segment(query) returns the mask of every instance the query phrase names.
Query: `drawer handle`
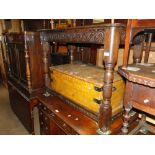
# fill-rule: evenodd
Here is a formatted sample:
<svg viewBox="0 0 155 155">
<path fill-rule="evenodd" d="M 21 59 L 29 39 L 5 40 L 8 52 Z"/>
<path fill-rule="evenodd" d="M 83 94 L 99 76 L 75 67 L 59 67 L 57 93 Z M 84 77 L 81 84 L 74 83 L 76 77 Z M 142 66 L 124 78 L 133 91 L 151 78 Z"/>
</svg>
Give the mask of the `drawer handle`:
<svg viewBox="0 0 155 155">
<path fill-rule="evenodd" d="M 49 118 L 45 117 L 45 121 L 46 120 Z"/>
<path fill-rule="evenodd" d="M 42 125 L 45 123 L 41 122 L 41 126 Z"/>
<path fill-rule="evenodd" d="M 48 108 L 44 107 L 44 111 L 45 110 Z"/>
<path fill-rule="evenodd" d="M 45 127 L 46 130 L 48 130 L 48 127 Z"/>
<path fill-rule="evenodd" d="M 42 111 L 41 113 L 40 111 L 40 115 L 43 115 Z"/>
<path fill-rule="evenodd" d="M 43 104 L 39 103 L 39 107 L 40 106 Z"/>
</svg>

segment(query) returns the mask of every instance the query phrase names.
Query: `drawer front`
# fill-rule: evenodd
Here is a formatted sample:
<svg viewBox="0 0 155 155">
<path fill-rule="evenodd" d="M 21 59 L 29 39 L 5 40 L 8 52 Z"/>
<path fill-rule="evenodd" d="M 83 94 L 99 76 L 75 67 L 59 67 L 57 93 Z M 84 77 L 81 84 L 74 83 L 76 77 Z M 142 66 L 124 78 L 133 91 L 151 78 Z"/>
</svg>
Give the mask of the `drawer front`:
<svg viewBox="0 0 155 155">
<path fill-rule="evenodd" d="M 39 114 L 41 135 L 43 133 L 55 135 L 57 134 L 61 134 L 65 135 L 63 134 L 73 135 L 77 135 L 78 133 L 76 132 L 68 125 L 61 119 L 55 114 L 47 108 L 44 104 L 40 102 L 38 105 L 39 109 Z M 44 129 L 45 127 L 46 129 L 46 130 Z"/>
<path fill-rule="evenodd" d="M 39 109 L 43 110 L 41 111 L 48 114 L 52 113 L 51 112 L 51 110 L 49 110 L 45 105 L 40 102 L 38 105 Z"/>
<path fill-rule="evenodd" d="M 49 114 L 44 111 L 44 108 L 43 110 L 39 108 L 39 112 L 40 128 L 40 134 L 43 135 L 65 135 L 66 133 L 60 128 L 59 127 L 51 118 L 50 120 Z"/>
<path fill-rule="evenodd" d="M 53 113 L 51 113 L 50 116 L 51 119 L 63 130 L 66 134 L 71 135 L 76 135 L 79 134 L 75 131 L 67 124 L 55 114 Z"/>
<path fill-rule="evenodd" d="M 42 121 L 47 124 L 49 124 L 50 121 L 48 116 L 41 110 L 39 110 L 39 116 Z"/>
<path fill-rule="evenodd" d="M 144 106 L 149 107 L 155 109 L 155 89 L 150 87 L 145 87 L 141 85 L 135 84 L 134 83 L 133 88 L 132 100 L 143 105 Z"/>
<path fill-rule="evenodd" d="M 40 132 L 42 135 L 46 135 L 50 134 L 50 124 L 48 123 L 50 123 L 49 119 L 41 109 L 39 109 L 39 116 L 40 128 Z"/>
</svg>

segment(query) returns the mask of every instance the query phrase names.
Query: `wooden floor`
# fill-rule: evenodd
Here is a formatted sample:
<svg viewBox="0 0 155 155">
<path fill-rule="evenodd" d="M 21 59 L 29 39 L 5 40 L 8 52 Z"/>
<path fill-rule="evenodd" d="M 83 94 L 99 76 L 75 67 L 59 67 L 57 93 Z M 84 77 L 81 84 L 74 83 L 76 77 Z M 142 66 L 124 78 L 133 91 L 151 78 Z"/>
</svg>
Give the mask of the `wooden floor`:
<svg viewBox="0 0 155 155">
<path fill-rule="evenodd" d="M 29 133 L 27 131 L 16 116 L 12 110 L 9 102 L 9 97 L 7 89 L 2 85 L 0 85 L 0 135 L 28 135 Z M 36 132 L 36 134 L 40 134 L 39 133 L 38 121 L 36 120 L 35 126 Z M 34 112 L 37 113 L 37 112 L 38 111 Z M 37 115 L 36 113 L 35 115 Z"/>
<path fill-rule="evenodd" d="M 10 106 L 9 99 L 8 91 L 7 90 L 4 86 L 0 85 L 0 134 L 3 135 L 27 135 L 28 133 L 24 127 L 20 122 L 16 116 L 13 112 Z"/>
</svg>

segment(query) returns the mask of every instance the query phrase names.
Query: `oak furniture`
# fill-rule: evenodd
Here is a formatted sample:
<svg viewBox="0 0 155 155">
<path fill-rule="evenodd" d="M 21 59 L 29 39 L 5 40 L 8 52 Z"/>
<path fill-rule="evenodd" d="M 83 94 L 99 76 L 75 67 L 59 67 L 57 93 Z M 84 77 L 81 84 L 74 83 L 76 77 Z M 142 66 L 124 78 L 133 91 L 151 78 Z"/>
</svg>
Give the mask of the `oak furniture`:
<svg viewBox="0 0 155 155">
<path fill-rule="evenodd" d="M 57 30 L 58 29 L 52 30 L 40 30 L 40 35 L 43 49 L 44 69 L 44 76 L 47 92 L 47 96 L 51 90 L 49 87 L 50 82 L 49 69 L 50 64 L 48 60 L 49 56 L 50 46 L 49 47 L 49 42 L 59 42 L 68 43 L 69 50 L 70 54 L 70 63 L 73 63 L 74 59 L 73 53 L 76 44 L 94 44 L 100 47 L 104 45 L 104 60 L 105 64 L 104 81 L 104 86 L 102 90 L 103 92 L 104 90 L 103 96 L 104 100 L 102 101 L 100 105 L 100 109 L 97 118 L 98 126 L 101 134 L 110 134 L 110 127 L 112 119 L 111 115 L 112 115 L 111 103 L 112 87 L 113 80 L 114 76 L 114 67 L 117 61 L 117 55 L 118 49 L 120 44 L 124 44 L 125 34 L 125 26 L 121 24 L 105 24 L 103 25 L 87 26 L 70 28 Z M 134 39 L 133 43 L 138 44 L 142 42 L 144 37 L 141 35 Z M 89 113 L 78 107 L 74 106 L 74 108 L 88 116 L 91 117 Z M 63 100 L 71 104 L 70 102 L 69 102 L 61 96 L 58 96 L 63 98 Z"/>
<path fill-rule="evenodd" d="M 37 95 L 37 100 L 39 101 L 38 106 L 39 111 L 40 127 L 40 134 L 43 135 L 96 135 L 103 134 L 98 128 L 98 123 L 94 120 L 82 113 L 78 110 L 69 105 L 64 99 L 57 96 L 52 93 L 47 94 L 47 92 L 45 92 Z M 122 116 L 118 116 L 111 124 L 109 129 L 110 129 L 112 135 L 114 135 L 119 134 L 121 130 L 122 120 Z M 132 117 L 131 115 L 130 123 L 133 125 L 134 120 L 138 117 L 134 115 Z"/>
<path fill-rule="evenodd" d="M 37 102 L 35 102 L 35 98 L 38 92 L 42 91 L 44 87 L 43 68 L 43 62 L 42 57 L 43 57 L 41 49 L 40 37 L 38 32 L 26 32 L 22 33 L 10 33 L 5 35 L 5 40 L 7 51 L 7 63 L 8 88 L 9 92 L 10 102 L 12 109 L 26 129 L 27 129 L 29 133 L 34 134 L 33 115 L 33 109 Z"/>
<path fill-rule="evenodd" d="M 123 134 L 135 134 L 139 132 L 139 130 L 144 131 L 142 132 L 150 131 L 155 134 L 155 128 L 154 128 L 150 125 L 146 123 L 146 116 L 149 115 L 155 115 L 155 99 L 154 95 L 155 91 L 155 73 L 154 75 L 155 65 L 153 64 L 148 64 L 148 59 L 151 42 L 152 35 L 155 31 L 155 20 L 128 20 L 127 28 L 126 32 L 125 47 L 123 64 L 124 65 L 119 68 L 119 73 L 126 78 L 126 88 L 124 96 L 124 106 L 125 110 L 124 121 L 122 130 Z M 128 64 L 128 58 L 131 46 L 134 38 L 141 34 L 150 36 L 149 37 L 149 39 L 145 42 L 147 43 L 145 56 L 144 63 L 141 63 L 142 55 L 142 50 L 139 46 L 139 44 L 136 48 L 138 49 L 134 52 L 134 64 Z M 141 111 L 143 115 L 142 118 L 137 127 L 130 132 L 128 132 L 129 125 L 128 121 L 130 118 L 130 112 L 132 108 L 133 108 L 137 109 Z"/>
</svg>

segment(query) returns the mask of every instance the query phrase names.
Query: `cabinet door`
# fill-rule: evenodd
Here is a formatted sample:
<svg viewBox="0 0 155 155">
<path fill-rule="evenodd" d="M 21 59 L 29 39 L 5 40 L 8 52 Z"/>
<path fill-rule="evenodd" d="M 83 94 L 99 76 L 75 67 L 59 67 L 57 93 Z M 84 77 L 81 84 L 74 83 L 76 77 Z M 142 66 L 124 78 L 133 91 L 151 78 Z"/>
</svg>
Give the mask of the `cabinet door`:
<svg viewBox="0 0 155 155">
<path fill-rule="evenodd" d="M 20 43 L 9 43 L 8 46 L 9 59 L 10 63 L 10 67 L 12 76 L 16 78 L 18 80 L 25 85 L 27 85 L 26 74 L 26 68 L 25 57 L 24 44 Z"/>
<path fill-rule="evenodd" d="M 10 68 L 11 70 L 10 71 L 12 76 L 13 76 L 18 79 L 19 78 L 18 65 L 18 56 L 16 50 L 16 44 L 10 44 L 12 43 L 8 44 L 8 51 L 10 64 Z"/>
<path fill-rule="evenodd" d="M 25 84 L 27 84 L 26 73 L 26 67 L 25 56 L 24 45 L 22 44 L 17 44 L 16 47 L 16 51 L 19 57 L 19 62 L 18 60 L 19 65 L 18 63 L 19 67 L 19 71 L 20 77 L 19 77 L 21 82 Z"/>
<path fill-rule="evenodd" d="M 15 87 L 9 84 L 8 84 L 10 101 L 11 107 L 14 112 L 17 116 L 21 122 L 28 131 L 30 133 L 34 132 L 33 131 L 33 124 L 32 115 L 30 109 L 30 101 L 27 100 L 29 99 L 25 99 L 27 98 L 22 95 L 24 94 L 22 94 L 18 91 L 17 91 Z"/>
</svg>

